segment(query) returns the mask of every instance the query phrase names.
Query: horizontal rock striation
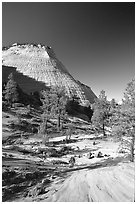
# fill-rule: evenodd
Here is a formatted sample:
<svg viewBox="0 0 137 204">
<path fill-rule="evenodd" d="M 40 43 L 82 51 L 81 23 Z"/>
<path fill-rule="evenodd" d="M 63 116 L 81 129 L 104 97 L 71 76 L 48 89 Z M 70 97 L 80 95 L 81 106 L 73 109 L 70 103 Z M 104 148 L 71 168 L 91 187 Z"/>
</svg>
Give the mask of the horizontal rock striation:
<svg viewBox="0 0 137 204">
<path fill-rule="evenodd" d="M 51 47 L 38 44 L 39 45 L 29 44 L 18 44 L 16 43 L 11 46 L 7 48 L 3 48 L 2 57 L 2 64 L 6 67 L 12 67 L 16 68 L 16 71 L 23 74 L 23 75 L 36 80 L 37 82 L 41 82 L 45 84 L 46 87 L 52 87 L 54 86 L 65 87 L 66 92 L 69 97 L 73 95 L 75 95 L 80 98 L 80 102 L 84 105 L 87 101 L 91 101 L 89 102 L 93 104 L 94 98 L 97 98 L 88 86 L 88 92 L 86 87 L 86 85 L 84 89 L 84 85 L 74 79 L 67 70 L 64 66 L 57 58 L 52 48 Z"/>
</svg>

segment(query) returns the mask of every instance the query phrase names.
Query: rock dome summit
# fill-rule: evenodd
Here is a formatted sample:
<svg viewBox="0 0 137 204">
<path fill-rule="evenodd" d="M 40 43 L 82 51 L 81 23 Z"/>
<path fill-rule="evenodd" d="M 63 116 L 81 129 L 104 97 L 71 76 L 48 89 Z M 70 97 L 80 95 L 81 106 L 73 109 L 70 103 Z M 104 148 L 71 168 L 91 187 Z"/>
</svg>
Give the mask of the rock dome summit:
<svg viewBox="0 0 137 204">
<path fill-rule="evenodd" d="M 75 95 L 80 99 L 80 103 L 83 105 L 88 101 L 91 103 L 93 103 L 96 96 L 93 92 L 89 87 L 74 79 L 72 75 L 68 71 L 58 58 L 51 47 L 39 44 L 21 44 L 15 43 L 8 47 L 3 47 L 2 55 L 3 75 L 3 80 L 6 81 L 7 79 L 8 72 L 15 72 L 15 78 L 17 79 L 17 83 L 27 92 L 35 91 L 39 91 L 45 87 L 55 87 L 53 86 L 65 87 L 66 92 L 69 97 Z M 24 80 L 21 78 L 24 77 Z M 26 84 L 25 82 L 26 79 Z"/>
</svg>

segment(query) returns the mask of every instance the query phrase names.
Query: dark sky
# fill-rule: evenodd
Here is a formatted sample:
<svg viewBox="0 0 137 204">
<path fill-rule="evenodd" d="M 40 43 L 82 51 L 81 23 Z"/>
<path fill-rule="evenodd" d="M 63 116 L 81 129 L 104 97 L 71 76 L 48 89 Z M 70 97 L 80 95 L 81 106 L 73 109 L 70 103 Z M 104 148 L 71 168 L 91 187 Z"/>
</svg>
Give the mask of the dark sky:
<svg viewBox="0 0 137 204">
<path fill-rule="evenodd" d="M 90 86 L 97 96 L 98 96 L 101 90 L 104 89 L 109 99 L 114 98 L 118 100 L 121 100 L 124 91 L 128 82 L 134 77 L 134 56 L 135 52 L 134 48 L 135 40 L 135 36 L 134 3 L 129 2 L 101 3 L 86 2 L 86 3 L 79 2 L 75 3 L 70 2 L 54 3 L 43 2 L 41 3 L 21 3 L 4 2 L 2 8 L 2 22 L 3 46 L 6 46 L 15 42 L 23 43 L 30 42 L 40 43 L 51 46 L 54 50 L 57 56 L 62 62 L 73 76 L 73 77 Z"/>
</svg>

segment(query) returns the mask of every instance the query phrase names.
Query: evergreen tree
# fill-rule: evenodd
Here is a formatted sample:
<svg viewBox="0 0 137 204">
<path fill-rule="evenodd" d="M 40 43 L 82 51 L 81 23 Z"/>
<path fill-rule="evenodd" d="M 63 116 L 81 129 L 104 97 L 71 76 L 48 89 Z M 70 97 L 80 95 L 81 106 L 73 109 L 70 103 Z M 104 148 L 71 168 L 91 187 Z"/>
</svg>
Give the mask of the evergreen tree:
<svg viewBox="0 0 137 204">
<path fill-rule="evenodd" d="M 107 97 L 105 95 L 105 91 L 102 90 L 100 93 L 99 98 L 96 99 L 94 104 L 93 107 L 93 115 L 91 120 L 93 124 L 96 127 L 102 130 L 103 132 L 104 137 L 106 135 L 105 131 L 105 127 L 108 123 L 109 113 L 110 109 L 110 105 L 108 101 L 107 102 Z"/>
<path fill-rule="evenodd" d="M 57 87 L 52 89 L 51 90 L 52 100 L 53 104 L 52 109 L 52 114 L 57 117 L 57 130 L 60 131 L 61 127 L 61 119 L 65 119 L 67 116 L 66 109 L 67 99 L 68 99 L 65 93 L 65 89 L 63 88 Z"/>
<path fill-rule="evenodd" d="M 49 90 L 43 91 L 45 90 L 41 91 L 41 96 L 42 108 L 43 112 L 42 117 L 42 122 L 40 128 L 40 133 L 45 134 L 47 134 L 47 126 L 48 118 L 49 120 L 52 114 L 52 110 L 53 104 L 52 95 L 50 91 Z"/>
<path fill-rule="evenodd" d="M 46 91 L 42 91 L 42 95 L 41 100 L 43 105 L 42 106 L 43 113 L 42 116 L 42 121 L 43 121 L 40 128 L 42 131 L 42 133 L 47 133 L 47 123 L 48 119 L 55 117 L 57 118 L 57 130 L 60 131 L 61 127 L 61 119 L 62 119 L 66 118 L 67 114 L 66 113 L 66 109 L 67 97 L 65 96 L 65 92 L 63 88 L 55 87 L 57 88 L 51 88 L 51 89 Z"/>
<path fill-rule="evenodd" d="M 111 126 L 115 125 L 116 122 L 117 124 L 117 120 L 119 116 L 120 108 L 121 106 L 117 103 L 116 103 L 115 99 L 112 99 L 110 102 L 110 108 L 109 117 L 109 121 Z"/>
<path fill-rule="evenodd" d="M 118 137 L 121 141 L 122 147 L 121 145 L 122 150 L 129 150 L 131 157 L 131 161 L 134 161 L 134 154 L 135 136 L 135 80 L 133 80 L 129 83 L 128 84 L 126 90 L 124 94 L 124 98 L 123 98 L 121 106 L 118 112 L 114 117 L 115 121 L 114 125 L 115 129 L 114 129 L 113 133 L 118 136 Z"/>
<path fill-rule="evenodd" d="M 4 93 L 5 95 L 4 96 L 6 101 L 7 99 L 8 105 L 12 106 L 12 104 L 18 101 L 18 97 L 17 84 L 14 80 L 13 76 L 12 72 L 8 77 L 8 81 L 5 87 L 5 91 Z"/>
<path fill-rule="evenodd" d="M 118 104 L 116 102 L 114 98 L 113 98 L 110 103 L 110 105 L 111 109 L 115 109 L 116 108 Z"/>
</svg>

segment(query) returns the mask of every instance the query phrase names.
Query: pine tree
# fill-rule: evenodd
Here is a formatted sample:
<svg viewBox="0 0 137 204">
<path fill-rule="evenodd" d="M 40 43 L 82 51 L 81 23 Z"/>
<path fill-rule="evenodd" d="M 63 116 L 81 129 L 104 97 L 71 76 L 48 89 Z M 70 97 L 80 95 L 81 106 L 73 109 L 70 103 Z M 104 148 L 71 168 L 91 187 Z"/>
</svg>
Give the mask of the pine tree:
<svg viewBox="0 0 137 204">
<path fill-rule="evenodd" d="M 48 119 L 55 117 L 57 118 L 57 130 L 60 131 L 61 127 L 61 119 L 67 118 L 65 117 L 67 116 L 66 111 L 67 97 L 65 96 L 65 92 L 63 88 L 55 87 L 57 88 L 51 88 L 50 90 L 44 91 L 43 90 L 41 100 L 43 105 L 42 106 L 43 113 L 42 116 L 42 121 L 43 121 L 40 128 L 42 131 L 42 133 L 47 133 L 47 123 Z"/>
<path fill-rule="evenodd" d="M 129 83 L 128 84 L 126 90 L 124 94 L 124 98 L 123 98 L 121 106 L 118 111 L 114 118 L 115 120 L 114 126 L 115 128 L 113 132 L 116 136 L 117 134 L 118 139 L 120 139 L 121 143 L 121 149 L 127 151 L 127 149 L 130 153 L 131 159 L 131 161 L 134 161 L 134 154 L 135 136 L 135 80 L 133 80 Z"/>
<path fill-rule="evenodd" d="M 118 104 L 116 102 L 114 98 L 113 98 L 110 103 L 110 107 L 113 109 L 115 109 L 116 108 Z"/>
<path fill-rule="evenodd" d="M 115 125 L 116 122 L 117 124 L 117 120 L 119 117 L 119 113 L 121 106 L 117 103 L 116 102 L 114 98 L 110 101 L 110 108 L 109 117 L 109 121 L 112 128 L 114 124 Z"/>
<path fill-rule="evenodd" d="M 104 136 L 106 135 L 105 131 L 105 127 L 108 123 L 109 113 L 110 109 L 110 105 L 108 101 L 107 102 L 107 97 L 105 95 L 105 91 L 102 90 L 100 93 L 99 98 L 96 99 L 94 104 L 93 107 L 93 115 L 91 120 L 93 124 L 96 127 L 102 130 Z"/>
<path fill-rule="evenodd" d="M 135 137 L 135 81 L 134 79 L 129 83 L 128 84 L 126 90 L 124 94 L 124 97 L 122 102 L 121 113 L 123 117 L 123 120 L 121 121 L 124 127 L 124 133 L 125 137 L 121 139 L 123 140 L 123 142 L 128 149 L 129 147 L 131 157 L 131 161 L 134 161 L 134 155 Z"/>
<path fill-rule="evenodd" d="M 53 115 L 57 117 L 57 130 L 60 131 L 61 127 L 61 119 L 65 119 L 67 117 L 66 108 L 67 101 L 67 97 L 65 93 L 65 89 L 63 87 L 59 88 L 61 87 L 55 87 L 57 88 L 52 88 L 51 91 L 53 103 L 52 112 Z"/>
<path fill-rule="evenodd" d="M 6 101 L 7 99 L 8 104 L 8 106 L 9 104 L 11 108 L 12 104 L 18 101 L 18 97 L 17 84 L 14 80 L 12 72 L 8 77 L 8 81 L 5 87 L 5 94 L 4 92 L 5 96 L 4 95 L 5 99 Z"/>
<path fill-rule="evenodd" d="M 42 108 L 43 112 L 42 117 L 42 122 L 40 128 L 40 133 L 45 134 L 47 134 L 47 126 L 48 118 L 49 120 L 52 114 L 52 111 L 53 101 L 51 92 L 49 90 L 43 91 L 45 90 L 41 91 L 41 96 Z"/>
</svg>

